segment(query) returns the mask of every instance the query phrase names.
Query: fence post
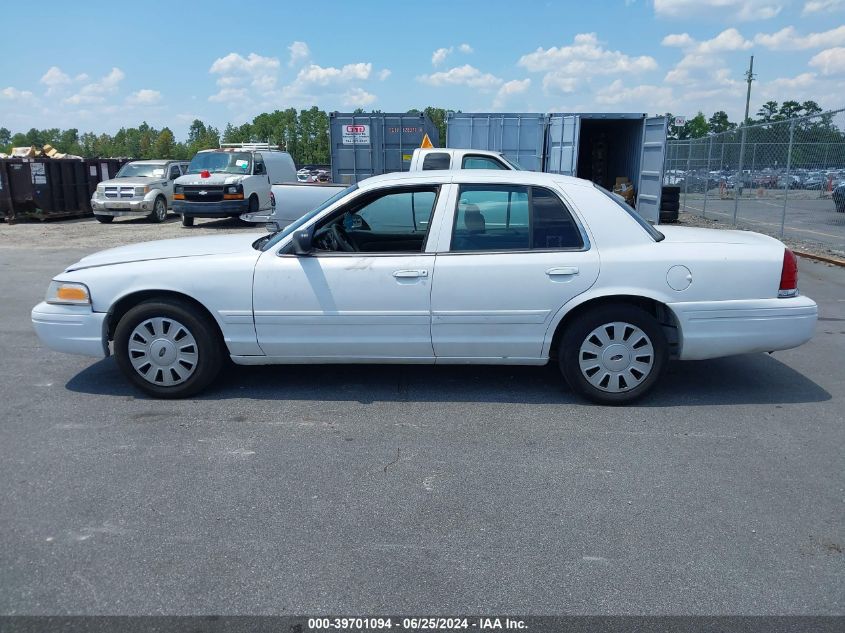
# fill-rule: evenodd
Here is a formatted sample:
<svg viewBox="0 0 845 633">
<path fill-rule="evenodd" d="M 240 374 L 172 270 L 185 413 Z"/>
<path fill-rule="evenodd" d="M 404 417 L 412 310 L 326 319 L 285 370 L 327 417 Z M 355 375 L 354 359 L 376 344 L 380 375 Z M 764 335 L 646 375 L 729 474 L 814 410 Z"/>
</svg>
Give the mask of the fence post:
<svg viewBox="0 0 845 633">
<path fill-rule="evenodd" d="M 786 188 L 784 192 L 784 199 L 781 222 L 780 237 L 784 238 L 786 212 L 787 206 L 789 187 L 791 163 L 793 145 L 795 121 L 793 119 L 790 123 L 789 140 L 785 178 L 785 184 Z"/>
<path fill-rule="evenodd" d="M 741 194 L 742 188 L 744 153 L 745 150 L 747 126 L 743 124 L 742 129 L 740 150 L 738 162 L 737 179 L 734 189 L 734 196 L 735 200 L 733 216 L 733 225 L 737 226 L 737 220 L 739 199 Z"/>
<path fill-rule="evenodd" d="M 704 191 L 704 195 L 702 211 L 702 217 L 706 219 L 706 210 L 709 185 L 711 159 L 713 144 L 713 135 L 711 135 L 709 141 L 706 172 L 705 175 L 705 183 L 703 187 Z"/>
<path fill-rule="evenodd" d="M 684 207 L 685 213 L 687 208 L 687 197 L 689 177 L 690 166 L 691 162 L 692 146 L 692 140 L 689 140 L 687 148 L 687 158 L 686 169 L 684 179 Z"/>
</svg>

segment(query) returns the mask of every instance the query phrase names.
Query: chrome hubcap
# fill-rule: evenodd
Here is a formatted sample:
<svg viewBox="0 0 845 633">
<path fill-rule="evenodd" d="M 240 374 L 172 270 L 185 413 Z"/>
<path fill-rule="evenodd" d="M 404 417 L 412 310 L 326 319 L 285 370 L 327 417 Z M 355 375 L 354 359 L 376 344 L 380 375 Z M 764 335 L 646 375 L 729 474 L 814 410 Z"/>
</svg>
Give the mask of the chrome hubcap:
<svg viewBox="0 0 845 633">
<path fill-rule="evenodd" d="M 587 335 L 579 350 L 579 364 L 582 374 L 590 384 L 603 391 L 617 393 L 628 391 L 642 383 L 650 374 L 654 365 L 654 346 L 643 330 L 631 324 L 623 322 L 612 322 L 600 326 Z"/>
<path fill-rule="evenodd" d="M 130 362 L 139 375 L 152 384 L 160 386 L 174 386 L 187 380 L 196 370 L 198 359 L 198 349 L 195 339 L 187 328 L 177 321 L 166 317 L 156 317 L 144 321 L 135 328 L 129 337 L 128 350 Z"/>
</svg>

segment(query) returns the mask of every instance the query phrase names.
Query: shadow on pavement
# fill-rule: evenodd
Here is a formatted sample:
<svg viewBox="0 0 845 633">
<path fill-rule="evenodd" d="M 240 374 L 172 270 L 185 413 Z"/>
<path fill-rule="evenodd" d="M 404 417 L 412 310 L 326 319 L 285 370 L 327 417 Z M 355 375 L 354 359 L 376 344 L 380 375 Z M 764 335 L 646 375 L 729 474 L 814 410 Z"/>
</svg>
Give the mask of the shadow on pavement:
<svg viewBox="0 0 845 633">
<path fill-rule="evenodd" d="M 344 401 L 366 403 L 381 401 L 512 403 L 537 404 L 583 403 L 566 385 L 553 362 L 544 367 L 378 365 L 301 365 L 228 368 L 211 388 L 194 398 L 198 400 L 235 399 Z M 771 356 L 762 353 L 721 359 L 672 363 L 658 388 L 635 405 L 647 407 L 806 403 L 830 400 L 832 396 L 813 381 Z M 112 357 L 95 363 L 69 380 L 65 386 L 71 391 L 99 395 L 146 397 L 124 379 Z"/>
</svg>

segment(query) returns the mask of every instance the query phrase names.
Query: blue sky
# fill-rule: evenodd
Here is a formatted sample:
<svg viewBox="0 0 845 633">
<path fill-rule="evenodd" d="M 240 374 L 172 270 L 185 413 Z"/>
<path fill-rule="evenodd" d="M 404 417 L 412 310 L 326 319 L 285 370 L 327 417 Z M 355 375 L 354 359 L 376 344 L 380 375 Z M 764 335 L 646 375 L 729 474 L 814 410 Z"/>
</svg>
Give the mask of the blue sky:
<svg viewBox="0 0 845 633">
<path fill-rule="evenodd" d="M 145 120 L 158 127 L 169 125 L 180 139 L 194 117 L 219 126 L 247 121 L 259 112 L 290 107 L 347 111 L 359 107 L 393 112 L 431 105 L 468 111 L 635 111 L 692 115 L 724 108 L 734 119 L 741 118 L 745 95 L 744 72 L 751 54 L 756 55 L 752 110 L 768 99 L 813 99 L 826 108 L 845 107 L 845 0 L 594 0 L 590 2 L 429 0 L 425 2 L 379 1 L 251 2 L 181 2 L 149 0 L 139 3 L 45 1 L 38 4 L 3 2 L 3 54 L 0 58 L 0 126 L 19 132 L 34 127 L 76 127 L 83 131 L 113 131 Z"/>
</svg>

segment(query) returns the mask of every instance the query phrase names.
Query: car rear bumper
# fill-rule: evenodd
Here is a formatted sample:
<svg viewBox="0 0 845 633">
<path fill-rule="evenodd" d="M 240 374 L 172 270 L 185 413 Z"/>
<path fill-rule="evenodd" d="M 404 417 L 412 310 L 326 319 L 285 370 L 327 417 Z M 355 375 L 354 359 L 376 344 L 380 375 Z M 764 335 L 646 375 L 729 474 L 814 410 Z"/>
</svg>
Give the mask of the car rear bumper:
<svg viewBox="0 0 845 633">
<path fill-rule="evenodd" d="M 37 335 L 43 344 L 53 350 L 66 353 L 98 357 L 108 356 L 109 354 L 105 329 L 107 315 L 103 313 L 93 312 L 89 306 L 57 305 L 42 302 L 33 308 L 31 315 L 32 323 Z"/>
<path fill-rule="evenodd" d="M 679 321 L 681 345 L 680 360 L 697 360 L 748 353 L 773 351 L 794 348 L 808 341 L 813 335 L 818 316 L 817 304 L 808 297 L 800 296 L 792 298 L 734 301 L 672 303 L 668 305 Z"/>
<path fill-rule="evenodd" d="M 235 217 L 247 212 L 249 209 L 249 200 L 228 200 L 207 203 L 175 200 L 172 206 L 175 213 L 191 217 L 213 218 L 224 217 Z"/>
</svg>

